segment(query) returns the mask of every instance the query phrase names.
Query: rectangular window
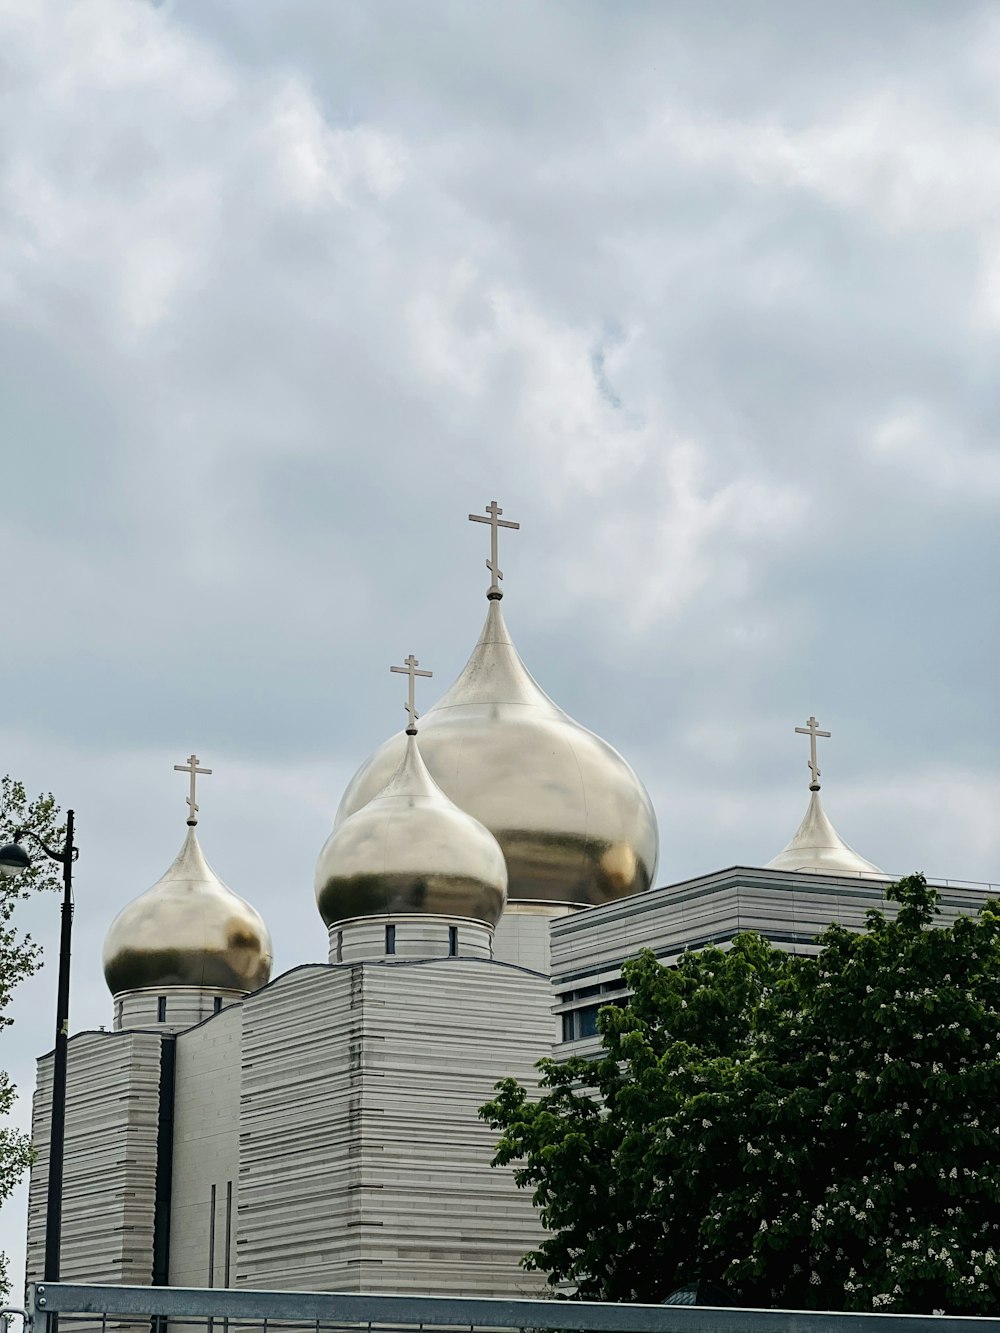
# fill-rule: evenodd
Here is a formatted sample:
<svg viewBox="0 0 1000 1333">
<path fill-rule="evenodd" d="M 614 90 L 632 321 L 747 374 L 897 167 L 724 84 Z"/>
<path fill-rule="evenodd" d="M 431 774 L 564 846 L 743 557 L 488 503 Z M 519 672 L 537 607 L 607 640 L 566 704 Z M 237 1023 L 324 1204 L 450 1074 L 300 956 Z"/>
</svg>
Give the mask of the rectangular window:
<svg viewBox="0 0 1000 1333">
<path fill-rule="evenodd" d="M 385 951 L 387 955 L 391 955 L 395 953 L 395 938 L 396 928 L 394 924 L 387 924 L 385 930 Z"/>
<path fill-rule="evenodd" d="M 562 1038 L 563 1042 L 580 1040 L 597 1035 L 597 1018 L 600 1009 L 606 1006 L 591 1005 L 568 1012 L 562 1014 Z"/>
<path fill-rule="evenodd" d="M 213 1012 L 217 1014 L 222 1010 L 222 996 L 215 996 L 213 1002 Z"/>
<path fill-rule="evenodd" d="M 458 952 L 458 928 L 455 926 L 449 926 L 449 956 L 457 956 Z"/>
<path fill-rule="evenodd" d="M 338 963 L 343 961 L 343 930 L 338 930 L 336 938 L 336 952 L 335 956 Z"/>
<path fill-rule="evenodd" d="M 166 1022 L 166 1016 L 167 996 L 159 996 L 157 1002 L 157 1021 L 161 1023 Z"/>
</svg>

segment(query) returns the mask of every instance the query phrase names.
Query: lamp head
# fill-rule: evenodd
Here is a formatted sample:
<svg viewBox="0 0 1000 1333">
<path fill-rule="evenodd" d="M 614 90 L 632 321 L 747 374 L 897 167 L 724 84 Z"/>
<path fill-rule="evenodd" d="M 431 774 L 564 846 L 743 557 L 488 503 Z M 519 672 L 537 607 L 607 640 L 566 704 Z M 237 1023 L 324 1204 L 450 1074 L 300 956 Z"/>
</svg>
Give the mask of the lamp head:
<svg viewBox="0 0 1000 1333">
<path fill-rule="evenodd" d="M 15 841 L 0 847 L 0 877 L 11 878 L 30 868 L 31 860 L 25 849 L 19 842 Z"/>
</svg>

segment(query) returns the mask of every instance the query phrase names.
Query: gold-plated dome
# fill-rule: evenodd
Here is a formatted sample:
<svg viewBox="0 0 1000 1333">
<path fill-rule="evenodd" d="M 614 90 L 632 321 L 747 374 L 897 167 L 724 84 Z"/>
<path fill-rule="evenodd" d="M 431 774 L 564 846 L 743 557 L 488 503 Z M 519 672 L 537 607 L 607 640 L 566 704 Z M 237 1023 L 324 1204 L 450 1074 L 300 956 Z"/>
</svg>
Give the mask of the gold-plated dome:
<svg viewBox="0 0 1000 1333">
<path fill-rule="evenodd" d="M 806 814 L 796 833 L 785 849 L 769 862 L 765 868 L 837 875 L 870 875 L 883 877 L 883 872 L 848 846 L 839 835 L 826 815 L 819 798 L 821 773 L 817 757 L 817 738 L 830 738 L 831 732 L 820 728 L 815 716 L 811 715 L 804 726 L 795 727 L 795 734 L 809 736 L 810 754 L 808 762 L 811 795 Z"/>
<path fill-rule="evenodd" d="M 508 876 L 503 855 L 495 838 L 482 824 L 453 804 L 435 783 L 422 760 L 415 733 L 409 731 L 404 740 L 402 758 L 385 788 L 359 810 L 339 823 L 319 854 L 315 879 L 317 903 L 325 925 L 364 916 L 429 914 L 476 920 L 495 927 L 504 907 Z"/>
<path fill-rule="evenodd" d="M 498 589 L 493 588 L 484 631 L 465 668 L 448 692 L 421 720 L 421 752 L 432 777 L 448 798 L 486 826 L 500 843 L 508 867 L 508 900 L 587 906 L 625 897 L 649 888 L 656 868 L 659 836 L 649 795 L 630 766 L 611 746 L 566 715 L 533 680 L 514 647 L 500 609 Z M 353 777 L 337 813 L 338 829 L 383 788 L 404 754 L 405 737 L 401 732 L 384 743 Z"/>
<path fill-rule="evenodd" d="M 103 962 L 106 981 L 113 995 L 132 990 L 169 986 L 192 986 L 252 992 L 269 981 L 273 950 L 268 930 L 255 908 L 231 891 L 216 875 L 202 853 L 192 820 L 180 853 L 162 878 L 148 891 L 126 906 L 113 921 L 104 944 Z"/>
<path fill-rule="evenodd" d="M 838 834 L 826 814 L 821 804 L 818 785 L 813 784 L 806 814 L 796 833 L 784 850 L 766 864 L 765 868 L 837 875 L 863 875 L 884 877 L 883 871 L 854 851 Z"/>
</svg>

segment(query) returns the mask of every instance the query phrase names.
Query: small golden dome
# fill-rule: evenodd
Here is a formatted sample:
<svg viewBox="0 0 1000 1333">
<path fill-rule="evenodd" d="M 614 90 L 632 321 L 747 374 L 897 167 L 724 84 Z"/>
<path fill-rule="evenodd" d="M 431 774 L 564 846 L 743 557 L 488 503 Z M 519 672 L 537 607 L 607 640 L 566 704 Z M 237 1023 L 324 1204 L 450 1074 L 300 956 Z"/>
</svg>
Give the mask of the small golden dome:
<svg viewBox="0 0 1000 1333">
<path fill-rule="evenodd" d="M 805 817 L 796 833 L 784 850 L 766 864 L 766 868 L 796 872 L 820 873 L 834 875 L 858 875 L 884 877 L 883 872 L 848 846 L 833 827 L 821 804 L 818 785 L 814 785 Z"/>
<path fill-rule="evenodd" d="M 103 959 L 106 981 L 113 995 L 132 990 L 171 986 L 190 986 L 251 992 L 266 984 L 270 977 L 273 950 L 268 930 L 256 909 L 225 886 L 206 862 L 192 824 L 176 859 L 156 885 L 124 908 L 113 921 L 105 941 Z"/>
<path fill-rule="evenodd" d="M 494 591 L 483 633 L 463 672 L 442 699 L 423 716 L 420 725 L 421 752 L 431 776 L 448 798 L 483 824 L 499 842 L 507 863 L 509 900 L 589 906 L 628 896 L 649 888 L 657 865 L 658 833 L 652 805 L 643 784 L 620 754 L 557 707 L 532 678 L 514 648 Z M 338 830 L 383 788 L 400 761 L 406 738 L 401 732 L 384 743 L 353 777 L 337 813 Z"/>
<path fill-rule="evenodd" d="M 325 925 L 366 916 L 425 914 L 469 919 L 495 926 L 505 906 L 508 873 L 497 841 L 483 825 L 453 804 L 434 782 L 423 761 L 414 734 L 405 735 L 402 758 L 387 784 L 363 807 L 337 825 L 319 855 L 315 880 L 317 903 Z"/>
</svg>

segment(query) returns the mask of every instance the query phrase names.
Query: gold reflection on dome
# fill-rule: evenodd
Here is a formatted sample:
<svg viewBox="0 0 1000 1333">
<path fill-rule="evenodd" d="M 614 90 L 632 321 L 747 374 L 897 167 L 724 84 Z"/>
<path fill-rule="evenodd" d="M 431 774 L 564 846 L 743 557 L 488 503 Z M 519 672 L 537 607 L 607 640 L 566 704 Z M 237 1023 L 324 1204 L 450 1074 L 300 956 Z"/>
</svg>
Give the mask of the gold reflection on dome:
<svg viewBox="0 0 1000 1333">
<path fill-rule="evenodd" d="M 437 787 L 423 763 L 414 733 L 405 737 L 402 759 L 386 786 L 357 812 L 339 823 L 321 851 L 316 868 L 315 885 L 318 908 L 327 926 L 358 916 L 428 914 L 471 919 L 495 926 L 504 908 L 507 878 L 503 855 L 494 837 L 476 820 L 455 806 Z"/>
<path fill-rule="evenodd" d="M 179 854 L 164 876 L 149 890 L 127 906 L 115 917 L 106 937 L 103 958 L 105 977 L 112 993 L 167 986 L 191 986 L 252 992 L 269 981 L 273 948 L 267 928 L 256 910 L 222 883 L 205 859 L 192 823 Z"/>
<path fill-rule="evenodd" d="M 500 609 L 499 592 L 493 587 L 485 628 L 464 670 L 443 698 L 420 721 L 420 750 L 430 775 L 449 799 L 489 829 L 501 846 L 508 869 L 508 901 L 594 905 L 635 894 L 650 887 L 657 863 L 658 833 L 650 798 L 632 768 L 609 744 L 568 717 L 535 683 L 513 645 Z M 338 829 L 383 789 L 401 761 L 406 739 L 401 732 L 384 743 L 353 777 L 337 813 Z"/>
</svg>

